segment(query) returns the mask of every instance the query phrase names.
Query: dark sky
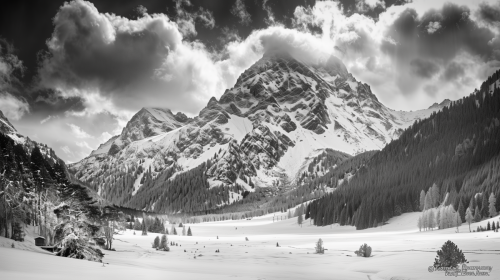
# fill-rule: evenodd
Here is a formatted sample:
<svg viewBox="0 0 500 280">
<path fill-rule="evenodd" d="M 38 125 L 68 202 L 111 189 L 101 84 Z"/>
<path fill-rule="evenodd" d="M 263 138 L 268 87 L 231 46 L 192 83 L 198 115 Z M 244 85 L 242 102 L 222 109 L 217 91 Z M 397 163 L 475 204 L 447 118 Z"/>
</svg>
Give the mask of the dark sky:
<svg viewBox="0 0 500 280">
<path fill-rule="evenodd" d="M 46 49 L 46 41 L 51 35 L 53 31 L 53 19 L 61 5 L 68 1 L 60 0 L 16 0 L 2 5 L 0 12 L 0 35 L 15 47 L 16 54 L 24 63 L 26 69 L 24 81 L 29 81 L 36 73 L 38 51 Z M 263 19 L 268 15 L 262 8 L 262 0 L 248 1 L 244 2 L 252 19 L 252 24 L 248 25 L 238 24 L 238 20 L 230 13 L 233 0 L 191 0 L 192 6 L 185 9 L 189 11 L 202 7 L 212 11 L 216 22 L 216 28 L 210 29 L 203 26 L 197 27 L 198 35 L 194 39 L 200 40 L 208 46 L 221 47 L 218 39 L 222 34 L 222 27 L 236 28 L 241 38 L 245 38 L 253 30 L 267 27 Z M 176 16 L 175 7 L 175 1 L 171 0 L 107 0 L 103 1 L 91 1 L 99 11 L 111 13 L 129 18 L 137 18 L 136 8 L 141 5 L 148 9 L 148 13 L 163 13 L 168 15 L 172 18 Z M 289 25 L 291 16 L 298 5 L 313 6 L 316 0 L 288 0 L 284 1 L 269 1 L 268 4 L 272 9 L 277 19 Z M 346 7 L 350 7 L 353 1 L 346 1 Z"/>
</svg>

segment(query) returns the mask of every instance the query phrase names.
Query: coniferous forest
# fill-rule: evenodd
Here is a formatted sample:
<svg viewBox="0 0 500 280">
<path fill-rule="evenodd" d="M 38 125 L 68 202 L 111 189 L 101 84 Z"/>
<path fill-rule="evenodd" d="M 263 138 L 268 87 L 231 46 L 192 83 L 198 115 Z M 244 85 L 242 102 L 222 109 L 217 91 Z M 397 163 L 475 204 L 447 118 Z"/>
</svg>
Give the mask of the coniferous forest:
<svg viewBox="0 0 500 280">
<path fill-rule="evenodd" d="M 341 186 L 335 191 L 309 204 L 306 211 L 306 219 L 311 218 L 318 227 L 336 223 L 354 225 L 358 229 L 365 229 L 385 222 L 390 218 L 406 212 L 419 211 L 419 194 L 437 184 L 440 202 L 447 196 L 446 205 L 452 204 L 458 210 L 459 204 L 468 205 L 476 202 L 470 202 L 476 194 L 482 194 L 472 200 L 481 200 L 481 197 L 489 197 L 492 193 L 499 199 L 500 189 L 500 90 L 496 89 L 493 93 L 488 92 L 487 84 L 483 84 L 480 91 L 452 103 L 441 111 L 433 114 L 428 118 L 417 122 L 403 132 L 400 138 L 392 142 L 379 152 L 375 153 L 362 169 L 347 183 Z"/>
</svg>

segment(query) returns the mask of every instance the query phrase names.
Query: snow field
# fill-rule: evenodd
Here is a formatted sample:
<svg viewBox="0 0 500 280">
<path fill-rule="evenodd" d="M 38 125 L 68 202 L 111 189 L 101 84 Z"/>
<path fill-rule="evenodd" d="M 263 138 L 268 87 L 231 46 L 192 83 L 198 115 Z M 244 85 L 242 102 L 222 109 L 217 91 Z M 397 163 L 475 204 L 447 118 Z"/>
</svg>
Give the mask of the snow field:
<svg viewBox="0 0 500 280">
<path fill-rule="evenodd" d="M 320 228 L 310 225 L 308 219 L 301 228 L 296 223 L 296 218 L 276 221 L 276 217 L 286 218 L 287 213 L 275 213 L 248 220 L 226 221 L 197 224 L 185 224 L 193 231 L 193 236 L 168 236 L 169 240 L 177 243 L 181 246 L 171 246 L 171 252 L 159 252 L 150 247 L 157 234 L 150 233 L 144 237 L 139 230 L 135 235 L 129 230 L 115 237 L 114 245 L 115 251 L 105 251 L 105 267 L 98 263 L 56 257 L 45 253 L 18 250 L 10 248 L 10 240 L 0 239 L 0 250 L 0 279 L 136 279 L 140 278 L 155 279 L 337 279 L 448 279 L 442 272 L 428 272 L 428 267 L 432 265 L 437 251 L 445 241 L 452 240 L 464 253 L 470 265 L 494 266 L 489 279 L 500 279 L 500 273 L 496 267 L 500 260 L 500 233 L 489 232 L 469 233 L 467 224 L 463 224 L 455 234 L 456 228 L 423 232 L 419 232 L 416 223 L 420 212 L 402 214 L 390 220 L 388 224 L 381 227 L 359 231 L 351 227 L 334 225 Z M 353 252 L 366 242 L 373 249 L 372 258 L 356 257 Z M 324 255 L 314 254 L 314 244 L 321 237 L 327 250 Z M 471 224 L 473 230 L 479 225 L 485 226 L 487 221 Z M 498 217 L 490 220 L 498 221 Z M 277 241 L 281 247 L 276 247 Z"/>
</svg>

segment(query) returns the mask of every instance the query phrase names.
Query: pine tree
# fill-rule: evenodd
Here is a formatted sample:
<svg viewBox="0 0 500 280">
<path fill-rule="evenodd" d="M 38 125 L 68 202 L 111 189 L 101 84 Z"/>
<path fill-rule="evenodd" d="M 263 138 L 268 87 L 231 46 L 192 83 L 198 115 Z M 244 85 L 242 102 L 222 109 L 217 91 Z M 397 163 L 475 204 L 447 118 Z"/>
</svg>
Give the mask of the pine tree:
<svg viewBox="0 0 500 280">
<path fill-rule="evenodd" d="M 486 192 L 484 192 L 482 196 L 482 201 L 481 216 L 484 218 L 489 217 L 489 212 L 488 197 Z"/>
<path fill-rule="evenodd" d="M 147 235 L 147 231 L 146 224 L 145 220 L 143 220 L 142 227 L 142 235 L 145 236 Z"/>
<path fill-rule="evenodd" d="M 315 249 L 317 254 L 323 254 L 324 252 L 323 242 L 321 238 L 317 241 Z"/>
<path fill-rule="evenodd" d="M 177 235 L 177 232 L 175 227 L 173 227 L 173 235 Z"/>
<path fill-rule="evenodd" d="M 436 268 L 445 267 L 449 267 L 456 268 L 459 264 L 468 263 L 462 251 L 458 249 L 458 247 L 452 242 L 448 240 L 442 247 L 441 249 L 437 251 L 437 255 L 435 259 L 434 266 Z"/>
<path fill-rule="evenodd" d="M 302 215 L 299 215 L 297 219 L 298 224 L 302 227 L 303 220 Z"/>
<path fill-rule="evenodd" d="M 469 226 L 469 231 L 471 231 L 470 226 L 470 225 L 474 218 L 472 214 L 472 210 L 471 212 L 470 208 L 467 208 L 466 212 L 465 219 L 467 222 Z"/>
<path fill-rule="evenodd" d="M 497 231 L 496 230 L 495 222 L 493 220 L 492 225 L 491 227 L 493 231 Z"/>
<path fill-rule="evenodd" d="M 485 230 L 490 231 L 491 230 L 491 226 L 489 220 L 487 224 L 487 229 Z"/>
<path fill-rule="evenodd" d="M 462 199 L 461 197 L 460 199 L 458 208 L 458 212 L 462 221 L 465 219 L 465 210 Z"/>
<path fill-rule="evenodd" d="M 474 221 L 477 222 L 481 221 L 481 216 L 479 208 L 479 206 L 476 206 L 474 217 Z"/>
<path fill-rule="evenodd" d="M 191 227 L 188 227 L 187 236 L 192 236 L 192 232 L 190 228 Z"/>
<path fill-rule="evenodd" d="M 489 198 L 489 213 L 490 217 L 493 217 L 497 215 L 497 212 L 495 207 L 496 203 L 496 198 L 492 192 Z"/>
<path fill-rule="evenodd" d="M 432 207 L 436 207 L 438 206 L 440 201 L 439 196 L 440 196 L 439 191 L 438 185 L 434 184 L 433 185 L 429 191 L 431 192 L 432 202 Z"/>
<path fill-rule="evenodd" d="M 160 239 L 157 235 L 154 240 L 152 248 L 158 249 L 160 245 Z"/>
<path fill-rule="evenodd" d="M 420 198 L 419 203 L 420 201 L 419 205 L 420 211 L 423 211 L 425 207 L 425 200 L 426 194 L 425 190 L 422 190 L 420 194 Z"/>
<path fill-rule="evenodd" d="M 460 217 L 460 215 L 457 211 L 455 214 L 454 221 L 455 219 L 455 225 L 457 229 L 457 233 L 459 230 L 459 226 L 463 223 Z"/>
<path fill-rule="evenodd" d="M 165 251 L 169 251 L 168 243 L 168 239 L 166 235 L 164 233 L 164 236 L 163 234 L 159 245 L 159 249 Z"/>
</svg>

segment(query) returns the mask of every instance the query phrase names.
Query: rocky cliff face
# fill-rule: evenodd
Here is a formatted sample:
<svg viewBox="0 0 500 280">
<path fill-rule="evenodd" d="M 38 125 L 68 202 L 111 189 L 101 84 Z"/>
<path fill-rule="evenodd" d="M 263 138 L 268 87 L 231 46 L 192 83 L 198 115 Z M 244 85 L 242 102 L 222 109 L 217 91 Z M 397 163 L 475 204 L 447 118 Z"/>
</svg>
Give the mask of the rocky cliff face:
<svg viewBox="0 0 500 280">
<path fill-rule="evenodd" d="M 363 151 L 380 149 L 399 136 L 402 130 L 419 118 L 424 118 L 446 105 L 438 105 L 422 111 L 410 112 L 394 111 L 384 106 L 371 91 L 369 86 L 356 80 L 339 59 L 332 57 L 323 65 L 306 65 L 287 54 L 277 53 L 267 53 L 251 67 L 241 74 L 233 88 L 226 90 L 219 100 L 212 98 L 197 117 L 190 119 L 179 113 L 175 115 L 168 109 L 144 108 L 133 117 L 119 136 L 112 138 L 86 158 L 70 167 L 76 177 L 100 189 L 104 184 L 108 188 L 120 187 L 109 183 L 107 176 L 131 170 L 150 170 L 153 179 L 163 170 L 172 166 L 183 172 L 210 160 L 210 167 L 205 173 L 211 187 L 239 183 L 250 191 L 251 187 L 243 182 L 252 182 L 259 187 L 271 187 L 284 176 L 295 178 L 306 158 L 322 149 L 335 149 L 352 155 Z M 131 196 L 141 188 L 141 175 L 137 173 L 134 178 Z"/>
</svg>

